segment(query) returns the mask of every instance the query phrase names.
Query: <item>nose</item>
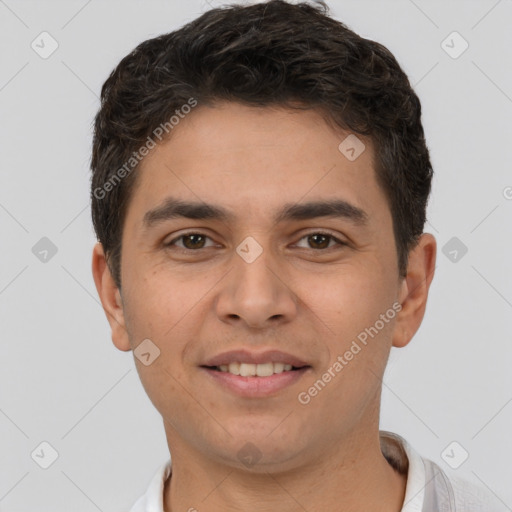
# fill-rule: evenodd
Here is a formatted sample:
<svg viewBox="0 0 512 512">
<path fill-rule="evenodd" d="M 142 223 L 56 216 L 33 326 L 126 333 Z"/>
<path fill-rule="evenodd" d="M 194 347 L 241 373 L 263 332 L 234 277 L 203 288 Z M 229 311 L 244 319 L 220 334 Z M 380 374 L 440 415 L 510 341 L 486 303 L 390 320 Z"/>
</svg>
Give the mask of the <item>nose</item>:
<svg viewBox="0 0 512 512">
<path fill-rule="evenodd" d="M 296 316 L 298 303 L 297 296 L 292 289 L 293 285 L 287 273 L 272 255 L 270 250 L 265 249 L 254 261 L 243 259 L 238 253 L 233 256 L 233 268 L 222 281 L 222 285 L 216 303 L 216 313 L 223 322 L 238 323 L 243 322 L 251 328 L 275 327 L 279 324 L 289 322 Z"/>
</svg>

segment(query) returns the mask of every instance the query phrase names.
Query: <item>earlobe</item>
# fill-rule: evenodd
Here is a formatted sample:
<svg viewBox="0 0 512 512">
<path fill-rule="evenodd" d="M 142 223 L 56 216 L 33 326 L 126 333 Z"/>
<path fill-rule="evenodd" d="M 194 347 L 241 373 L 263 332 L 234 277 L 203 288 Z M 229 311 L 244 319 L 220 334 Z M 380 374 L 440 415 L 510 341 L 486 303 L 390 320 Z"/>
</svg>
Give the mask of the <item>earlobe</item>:
<svg viewBox="0 0 512 512">
<path fill-rule="evenodd" d="M 433 235 L 424 232 L 419 239 L 417 244 L 409 253 L 407 275 L 402 281 L 399 300 L 403 307 L 397 317 L 393 338 L 393 347 L 403 347 L 407 345 L 419 328 L 425 313 L 429 290 L 434 274 L 436 258 L 436 241 Z"/>
<path fill-rule="evenodd" d="M 119 350 L 126 351 L 131 350 L 128 334 L 126 328 L 122 299 L 119 288 L 116 285 L 107 264 L 102 244 L 98 241 L 93 248 L 92 263 L 92 271 L 97 291 L 101 301 L 104 310 L 111 328 L 112 338 L 113 343 Z"/>
</svg>

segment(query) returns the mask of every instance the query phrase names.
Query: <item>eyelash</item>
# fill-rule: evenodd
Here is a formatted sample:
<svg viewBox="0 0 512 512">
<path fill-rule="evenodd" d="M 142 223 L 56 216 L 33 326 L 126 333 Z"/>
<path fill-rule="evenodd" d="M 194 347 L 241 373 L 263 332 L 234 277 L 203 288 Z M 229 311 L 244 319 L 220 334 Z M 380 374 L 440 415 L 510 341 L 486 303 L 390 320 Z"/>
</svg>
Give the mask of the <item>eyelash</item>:
<svg viewBox="0 0 512 512">
<path fill-rule="evenodd" d="M 339 247 L 345 246 L 349 245 L 347 243 L 340 240 L 336 237 L 330 233 L 321 231 L 314 231 L 303 236 L 298 240 L 300 241 L 311 236 L 316 235 L 321 235 L 327 237 L 336 242 Z M 184 233 L 164 245 L 167 249 L 174 245 L 176 241 L 180 240 L 185 237 L 193 235 L 199 235 L 203 237 L 212 240 L 209 236 L 197 231 L 193 231 Z M 189 249 L 185 247 L 177 247 L 184 252 L 198 252 L 203 249 L 207 249 L 207 247 L 196 249 Z M 329 247 L 322 249 L 309 249 L 316 252 L 325 252 L 335 247 Z"/>
</svg>

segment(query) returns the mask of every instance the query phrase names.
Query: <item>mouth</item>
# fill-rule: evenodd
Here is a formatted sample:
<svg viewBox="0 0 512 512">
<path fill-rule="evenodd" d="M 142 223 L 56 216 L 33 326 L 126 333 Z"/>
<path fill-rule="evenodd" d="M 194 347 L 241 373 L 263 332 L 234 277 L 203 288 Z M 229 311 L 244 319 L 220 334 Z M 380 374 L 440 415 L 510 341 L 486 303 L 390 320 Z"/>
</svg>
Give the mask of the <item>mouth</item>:
<svg viewBox="0 0 512 512">
<path fill-rule="evenodd" d="M 313 371 L 312 366 L 292 354 L 273 349 L 257 352 L 242 348 L 237 350 L 233 350 L 219 354 L 203 362 L 200 368 L 211 384 L 218 386 L 221 390 L 246 398 L 260 398 L 274 396 L 286 388 L 297 382 L 306 374 Z"/>
<path fill-rule="evenodd" d="M 277 362 L 257 363 L 232 362 L 228 364 L 214 365 L 203 365 L 199 368 L 204 372 L 210 383 L 217 387 L 224 392 L 247 399 L 265 398 L 278 395 L 282 391 L 296 383 L 306 374 L 312 370 L 311 365 L 297 366 L 287 363 Z"/>
<path fill-rule="evenodd" d="M 205 365 L 201 366 L 210 370 L 242 377 L 258 377 L 262 378 L 284 373 L 289 372 L 294 372 L 311 367 L 309 365 L 295 366 L 289 363 L 273 362 L 268 362 L 259 364 L 239 362 L 233 362 L 228 364 L 223 364 L 215 366 L 207 366 Z"/>
</svg>

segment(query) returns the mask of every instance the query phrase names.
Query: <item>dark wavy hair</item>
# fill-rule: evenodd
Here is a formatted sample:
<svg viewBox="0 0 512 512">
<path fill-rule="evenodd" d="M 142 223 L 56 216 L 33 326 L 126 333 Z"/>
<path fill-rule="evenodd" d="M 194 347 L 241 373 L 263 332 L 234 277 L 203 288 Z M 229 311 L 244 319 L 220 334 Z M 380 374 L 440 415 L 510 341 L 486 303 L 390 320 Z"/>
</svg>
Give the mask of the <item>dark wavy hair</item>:
<svg viewBox="0 0 512 512">
<path fill-rule="evenodd" d="M 369 137 L 372 142 L 377 180 L 387 197 L 392 215 L 399 275 L 405 277 L 409 250 L 415 246 L 423 231 L 433 172 L 421 122 L 420 102 L 407 77 L 389 50 L 379 43 L 360 37 L 345 25 L 329 16 L 329 9 L 323 2 L 290 4 L 282 0 L 272 0 L 254 5 L 232 5 L 210 10 L 176 31 L 144 41 L 120 61 L 103 85 L 101 92 L 101 106 L 95 118 L 91 166 L 92 171 L 91 188 L 92 221 L 98 240 L 102 243 L 110 270 L 117 286 L 121 287 L 120 276 L 122 233 L 126 210 L 136 184 L 137 166 L 127 170 L 126 163 L 146 142 L 157 126 L 165 124 L 174 113 L 193 98 L 201 105 L 215 106 L 216 102 L 227 101 L 262 107 L 271 106 L 317 109 L 332 126 Z"/>
</svg>

